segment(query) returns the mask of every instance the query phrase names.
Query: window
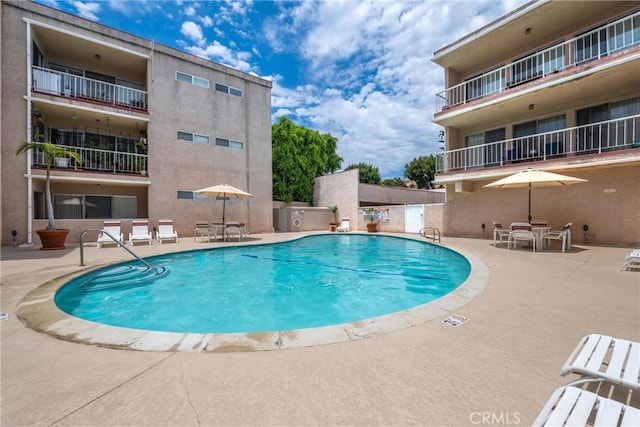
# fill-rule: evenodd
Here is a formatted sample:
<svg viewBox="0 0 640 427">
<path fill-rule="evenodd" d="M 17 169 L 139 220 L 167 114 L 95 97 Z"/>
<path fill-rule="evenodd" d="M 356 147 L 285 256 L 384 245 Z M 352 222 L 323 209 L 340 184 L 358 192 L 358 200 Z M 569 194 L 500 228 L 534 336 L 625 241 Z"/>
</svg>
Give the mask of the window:
<svg viewBox="0 0 640 427">
<path fill-rule="evenodd" d="M 467 101 L 475 99 L 500 91 L 504 85 L 505 73 L 503 69 L 496 69 L 486 73 L 466 79 L 466 99 Z"/>
<path fill-rule="evenodd" d="M 243 91 L 239 89 L 235 88 L 225 85 L 219 83 L 215 83 L 215 89 L 216 91 L 224 93 L 238 97 L 242 97 L 243 95 Z"/>
<path fill-rule="evenodd" d="M 502 158 L 502 144 L 490 144 L 494 142 L 505 140 L 505 128 L 500 128 L 465 137 L 465 147 L 476 147 L 465 151 L 465 162 L 468 167 L 490 166 L 491 165 L 499 164 Z"/>
<path fill-rule="evenodd" d="M 176 72 L 176 80 L 187 83 L 197 86 L 205 88 L 209 88 L 209 81 L 206 79 L 194 76 L 184 73 L 180 72 Z"/>
<path fill-rule="evenodd" d="M 599 28 L 590 32 L 579 35 L 575 43 L 576 59 L 576 63 L 584 62 L 599 58 L 628 47 L 640 44 L 640 15 L 638 12 L 618 20 L 603 28 Z"/>
<path fill-rule="evenodd" d="M 203 144 L 209 144 L 209 137 L 205 135 L 201 135 L 187 132 L 179 131 L 177 131 L 177 139 L 196 143 Z"/>
<path fill-rule="evenodd" d="M 62 195 L 58 194 L 53 196 L 54 212 L 55 217 L 61 219 L 100 219 L 123 218 L 137 218 L 137 198 L 133 196 L 90 195 Z M 36 212 L 35 219 L 44 219 L 44 212 Z"/>
<path fill-rule="evenodd" d="M 513 126 L 513 135 L 515 139 L 513 142 L 513 148 L 518 154 L 517 158 L 528 159 L 535 159 L 543 156 L 559 156 L 564 154 L 564 145 L 566 122 L 564 114 L 543 119 L 518 124 Z"/>
<path fill-rule="evenodd" d="M 182 190 L 178 190 L 177 193 L 177 197 L 178 199 L 199 200 L 208 200 L 210 196 L 204 195 L 200 195 L 196 194 L 192 191 Z"/>
<path fill-rule="evenodd" d="M 236 141 L 225 139 L 220 138 L 216 138 L 216 145 L 226 147 L 238 149 L 243 149 L 243 142 Z"/>
</svg>

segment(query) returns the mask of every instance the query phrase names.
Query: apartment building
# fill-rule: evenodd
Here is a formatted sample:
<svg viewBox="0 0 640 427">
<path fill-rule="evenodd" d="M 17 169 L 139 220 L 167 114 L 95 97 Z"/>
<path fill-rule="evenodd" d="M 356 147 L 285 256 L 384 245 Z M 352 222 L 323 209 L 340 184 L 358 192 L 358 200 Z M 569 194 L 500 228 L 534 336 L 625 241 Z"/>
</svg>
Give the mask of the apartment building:
<svg viewBox="0 0 640 427">
<path fill-rule="evenodd" d="M 106 219 L 121 219 L 126 238 L 132 219 L 145 218 L 153 228 L 159 219 L 171 218 L 180 236 L 192 236 L 196 221 L 222 221 L 223 200 L 193 195 L 196 189 L 225 183 L 251 193 L 251 200 L 226 200 L 226 219 L 245 223 L 252 233 L 272 231 L 271 82 L 195 56 L 33 2 L 1 1 L 2 137 L 2 245 L 12 244 L 15 231 L 17 244 L 39 243 L 35 230 L 47 227 L 45 200 L 45 155 L 34 150 L 27 155 L 16 156 L 16 149 L 27 141 L 50 141 L 80 154 L 81 163 L 69 158 L 57 159 L 51 171 L 51 187 L 57 228 L 71 229 L 67 242 L 78 242 L 83 230 L 101 228 Z M 87 241 L 96 239 L 95 234 L 86 236 Z"/>
<path fill-rule="evenodd" d="M 435 182 L 446 187 L 445 229 L 448 235 L 477 237 L 491 234 L 494 220 L 505 224 L 528 219 L 528 189 L 495 189 L 482 186 L 521 170 L 539 169 L 586 179 L 587 183 L 561 187 L 531 188 L 531 211 L 534 219 L 546 220 L 554 229 L 572 221 L 573 243 L 638 245 L 640 241 L 640 2 L 616 1 L 532 1 L 478 30 L 435 52 L 432 61 L 444 68 L 446 89 L 436 95 L 438 105 L 433 121 L 445 128 L 445 150 L 440 157 Z"/>
</svg>

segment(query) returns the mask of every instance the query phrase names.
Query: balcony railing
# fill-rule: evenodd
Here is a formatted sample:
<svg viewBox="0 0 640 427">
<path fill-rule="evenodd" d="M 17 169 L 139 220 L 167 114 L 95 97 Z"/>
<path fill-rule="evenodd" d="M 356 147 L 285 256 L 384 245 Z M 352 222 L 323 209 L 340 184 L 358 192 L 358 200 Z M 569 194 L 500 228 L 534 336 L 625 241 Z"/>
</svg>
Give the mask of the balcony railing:
<svg viewBox="0 0 640 427">
<path fill-rule="evenodd" d="M 78 163 L 72 158 L 60 158 L 54 159 L 53 167 L 57 169 L 70 170 L 82 170 L 113 173 L 142 173 L 146 174 L 148 156 L 144 154 L 121 152 L 101 149 L 89 148 L 75 146 L 59 145 L 70 151 L 74 151 L 80 155 L 82 162 Z M 34 166 L 39 167 L 46 167 L 47 157 L 41 150 L 33 150 L 32 155 L 32 161 Z"/>
<path fill-rule="evenodd" d="M 122 108 L 147 110 L 147 92 L 140 90 L 71 74 L 40 67 L 32 66 L 33 91 L 79 99 Z"/>
<path fill-rule="evenodd" d="M 437 173 L 460 171 L 478 168 L 502 166 L 516 163 L 547 160 L 569 156 L 577 156 L 602 153 L 615 150 L 640 147 L 640 114 L 621 119 L 607 121 L 549 132 L 495 142 L 464 148 L 446 151 L 437 157 Z"/>
<path fill-rule="evenodd" d="M 436 111 L 440 111 L 500 92 L 525 83 L 614 53 L 632 46 L 640 44 L 640 11 L 565 42 L 555 45 L 513 62 L 451 87 L 444 91 L 436 94 Z"/>
</svg>

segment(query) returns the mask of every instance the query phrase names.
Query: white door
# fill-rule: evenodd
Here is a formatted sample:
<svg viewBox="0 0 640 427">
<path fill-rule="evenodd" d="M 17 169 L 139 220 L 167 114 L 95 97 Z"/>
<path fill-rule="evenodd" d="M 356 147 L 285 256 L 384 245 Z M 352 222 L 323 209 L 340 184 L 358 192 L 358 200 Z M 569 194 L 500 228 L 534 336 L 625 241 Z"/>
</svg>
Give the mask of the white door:
<svg viewBox="0 0 640 427">
<path fill-rule="evenodd" d="M 424 228 L 424 205 L 405 205 L 405 233 L 419 233 L 420 229 Z"/>
</svg>

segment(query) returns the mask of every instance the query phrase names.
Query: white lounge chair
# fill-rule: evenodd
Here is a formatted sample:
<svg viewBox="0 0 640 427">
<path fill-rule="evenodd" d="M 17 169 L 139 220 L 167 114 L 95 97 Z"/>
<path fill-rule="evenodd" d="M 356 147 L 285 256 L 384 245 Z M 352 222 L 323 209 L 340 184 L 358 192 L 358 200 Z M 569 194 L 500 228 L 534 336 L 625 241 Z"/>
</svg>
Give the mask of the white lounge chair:
<svg viewBox="0 0 640 427">
<path fill-rule="evenodd" d="M 624 270 L 631 270 L 640 269 L 640 249 L 636 249 L 628 253 L 626 256 L 621 269 Z"/>
<path fill-rule="evenodd" d="M 640 410 L 612 399 L 600 396 L 590 391 L 573 386 L 567 386 L 556 389 L 532 425 L 537 426 L 584 426 L 588 425 L 601 426 L 630 426 L 637 427 L 640 423 Z"/>
<path fill-rule="evenodd" d="M 129 243 L 133 246 L 136 241 L 146 241 L 150 246 L 152 243 L 152 235 L 149 229 L 148 224 L 148 220 L 132 220 L 132 230 L 129 234 Z"/>
<path fill-rule="evenodd" d="M 340 232 L 347 232 L 351 231 L 350 220 L 350 218 L 342 218 L 341 223 L 337 228 L 337 231 Z"/>
<path fill-rule="evenodd" d="M 570 228 L 573 223 L 569 222 L 560 230 L 554 231 L 550 231 L 544 234 L 543 237 L 546 241 L 558 240 L 562 241 L 562 251 L 563 253 L 571 248 L 571 235 Z"/>
<path fill-rule="evenodd" d="M 611 337 L 605 335 L 591 334 L 582 338 L 565 363 L 561 370 L 562 376 L 574 373 L 589 377 L 605 380 L 610 383 L 622 385 L 640 391 L 640 343 Z"/>
<path fill-rule="evenodd" d="M 173 221 L 170 219 L 162 219 L 158 221 L 158 228 L 156 232 L 156 240 L 162 244 L 164 240 L 172 240 L 178 243 L 178 236 L 177 232 L 173 229 Z"/>
<path fill-rule="evenodd" d="M 116 244 L 113 238 L 106 234 L 104 231 L 108 232 L 122 244 L 123 242 L 123 234 L 121 231 L 121 220 L 105 220 L 103 224 L 103 232 L 99 234 L 97 241 L 97 247 L 100 248 L 106 243 L 107 244 L 112 243 Z"/>
</svg>

